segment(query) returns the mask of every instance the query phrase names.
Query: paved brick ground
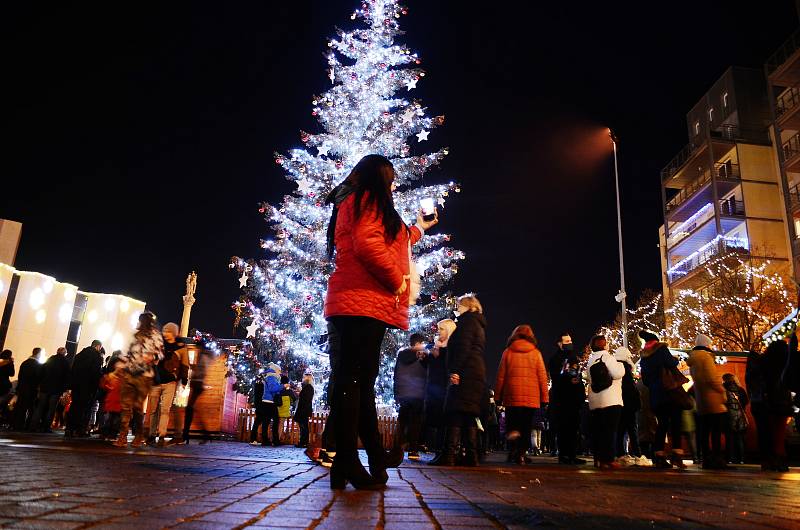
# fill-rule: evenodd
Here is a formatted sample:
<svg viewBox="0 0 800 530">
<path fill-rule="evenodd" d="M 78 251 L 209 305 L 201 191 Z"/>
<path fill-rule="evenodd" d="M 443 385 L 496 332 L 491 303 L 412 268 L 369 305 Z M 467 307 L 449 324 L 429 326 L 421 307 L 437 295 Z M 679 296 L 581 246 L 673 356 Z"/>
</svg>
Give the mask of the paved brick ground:
<svg viewBox="0 0 800 530">
<path fill-rule="evenodd" d="M 456 468 L 442 469 L 409 462 L 391 473 L 390 485 L 384 492 L 330 492 L 326 468 L 311 465 L 299 449 L 251 447 L 240 443 L 218 443 L 136 451 L 116 449 L 98 441 L 66 442 L 57 435 L 21 436 L 0 433 L 0 462 L 4 465 L 0 485 L 0 525 L 7 528 L 52 529 L 92 528 L 107 529 L 126 528 L 149 529 L 173 527 L 183 529 L 252 528 L 382 528 L 386 529 L 509 528 L 553 527 L 566 528 L 800 528 L 800 472 L 764 475 L 748 465 L 731 472 L 660 472 L 640 468 L 603 474 L 590 468 L 566 469 L 545 458 L 523 468 L 494 463 L 475 469 Z"/>
</svg>

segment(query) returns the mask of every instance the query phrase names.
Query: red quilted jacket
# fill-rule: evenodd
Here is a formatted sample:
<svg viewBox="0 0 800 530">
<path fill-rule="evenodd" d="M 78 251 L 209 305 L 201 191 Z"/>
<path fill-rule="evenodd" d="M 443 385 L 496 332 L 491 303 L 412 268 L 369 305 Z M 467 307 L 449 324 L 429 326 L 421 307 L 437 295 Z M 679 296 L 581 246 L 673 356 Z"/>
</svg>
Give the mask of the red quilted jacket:
<svg viewBox="0 0 800 530">
<path fill-rule="evenodd" d="M 340 316 L 366 316 L 382 321 L 393 327 L 405 330 L 409 327 L 408 311 L 409 307 L 409 291 L 397 298 L 393 293 L 401 286 L 404 276 L 409 274 L 410 266 L 408 252 L 409 236 L 413 246 L 423 235 L 416 226 L 409 230 L 401 229 L 394 242 L 387 242 L 383 225 L 376 209 L 372 207 L 363 209 L 360 217 L 357 221 L 354 214 L 355 194 L 351 194 L 339 207 L 334 238 L 336 250 L 335 272 L 330 276 L 324 310 L 325 317 Z"/>
<path fill-rule="evenodd" d="M 548 378 L 541 352 L 532 343 L 525 340 L 516 340 L 503 352 L 497 375 L 495 389 L 495 394 L 496 401 L 507 407 L 521 407 L 540 408 L 548 399 Z"/>
</svg>

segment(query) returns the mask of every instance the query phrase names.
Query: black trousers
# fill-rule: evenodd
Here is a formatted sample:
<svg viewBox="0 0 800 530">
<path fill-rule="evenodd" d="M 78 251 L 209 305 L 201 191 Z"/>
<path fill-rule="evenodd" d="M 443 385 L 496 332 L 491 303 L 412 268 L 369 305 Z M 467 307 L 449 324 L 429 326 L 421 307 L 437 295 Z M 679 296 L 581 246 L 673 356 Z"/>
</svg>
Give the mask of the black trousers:
<svg viewBox="0 0 800 530">
<path fill-rule="evenodd" d="M 723 457 L 721 440 L 722 434 L 726 429 L 728 416 L 727 412 L 713 414 L 703 414 L 699 416 L 699 420 L 698 430 L 704 462 L 715 463 L 721 462 Z M 730 440 L 726 443 L 730 446 Z"/>
<path fill-rule="evenodd" d="M 309 418 L 303 419 L 299 418 L 295 418 L 295 422 L 298 424 L 299 432 L 299 445 L 304 446 L 308 445 L 309 441 Z"/>
<path fill-rule="evenodd" d="M 329 334 L 332 330 L 335 336 L 330 338 L 332 344 L 339 350 L 331 355 L 332 366 L 333 396 L 331 411 L 336 418 L 334 428 L 337 451 L 335 461 L 345 466 L 351 465 L 357 461 L 358 438 L 360 437 L 364 447 L 371 459 L 383 459 L 383 447 L 378 428 L 374 386 L 379 371 L 380 351 L 387 325 L 381 321 L 367 317 L 342 316 L 329 318 Z"/>
<path fill-rule="evenodd" d="M 262 445 L 269 445 L 267 433 L 271 423 L 272 437 L 272 444 L 275 445 L 280 443 L 279 434 L 279 424 L 280 420 L 277 406 L 273 403 L 262 403 L 265 417 L 263 430 L 262 431 Z"/>
<path fill-rule="evenodd" d="M 194 417 L 194 408 L 197 401 L 204 391 L 204 382 L 190 382 L 190 393 L 187 401 L 187 405 L 185 410 L 183 434 L 183 439 L 188 441 L 191 427 Z M 209 435 L 206 428 L 205 419 L 201 417 L 200 422 L 202 425 L 203 436 L 208 437 Z"/>
<path fill-rule="evenodd" d="M 637 411 L 624 407 L 621 413 L 619 425 L 617 433 L 616 450 L 616 456 L 619 457 L 626 454 L 625 441 L 626 434 L 628 439 L 628 444 L 627 453 L 635 457 L 641 456 L 641 451 L 638 438 L 638 428 Z"/>
<path fill-rule="evenodd" d="M 397 433 L 398 431 L 397 442 L 399 445 L 408 444 L 408 451 L 417 451 L 419 445 L 423 416 L 424 400 L 413 400 L 401 401 L 398 416 Z"/>
<path fill-rule="evenodd" d="M 663 451 L 666 443 L 666 436 L 669 431 L 673 451 L 681 449 L 682 411 L 680 408 L 670 403 L 662 403 L 654 410 L 657 420 L 657 426 L 653 448 L 655 452 Z"/>
<path fill-rule="evenodd" d="M 88 430 L 89 418 L 96 394 L 82 389 L 77 390 L 73 389 L 72 394 L 72 400 L 67 420 L 67 429 L 76 432 L 84 433 Z"/>
<path fill-rule="evenodd" d="M 576 458 L 577 452 L 577 442 L 579 434 L 580 420 L 580 407 L 571 408 L 567 407 L 559 407 L 556 414 L 557 422 L 557 444 L 559 457 L 569 459 Z"/>
<path fill-rule="evenodd" d="M 616 434 L 623 407 L 618 405 L 596 409 L 590 411 L 590 421 L 594 454 L 597 460 L 602 463 L 609 463 L 614 461 L 615 457 Z"/>
<path fill-rule="evenodd" d="M 49 431 L 50 429 L 61 394 L 50 394 L 43 392 L 39 392 L 37 405 L 30 426 L 32 430 L 38 430 Z"/>
<path fill-rule="evenodd" d="M 531 432 L 533 415 L 536 409 L 528 407 L 506 407 L 506 429 L 507 433 L 513 431 L 519 431 L 520 437 L 512 444 L 512 449 L 523 453 L 527 452 L 530 445 Z"/>
<path fill-rule="evenodd" d="M 258 430 L 261 426 L 262 438 L 262 444 L 266 445 L 268 438 L 267 434 L 268 428 L 267 418 L 265 409 L 262 403 L 260 403 L 255 406 L 256 413 L 253 425 L 250 434 L 250 441 L 252 442 L 257 441 Z"/>
</svg>

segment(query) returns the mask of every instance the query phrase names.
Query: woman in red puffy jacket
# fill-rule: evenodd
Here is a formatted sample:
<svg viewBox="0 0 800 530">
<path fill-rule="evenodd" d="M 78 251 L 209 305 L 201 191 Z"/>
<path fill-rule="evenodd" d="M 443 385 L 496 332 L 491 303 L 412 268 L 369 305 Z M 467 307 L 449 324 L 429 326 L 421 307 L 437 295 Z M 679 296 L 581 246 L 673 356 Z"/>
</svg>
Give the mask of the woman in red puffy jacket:
<svg viewBox="0 0 800 530">
<path fill-rule="evenodd" d="M 410 262 L 410 249 L 437 220 L 426 222 L 419 216 L 415 227 L 407 227 L 395 209 L 392 194 L 395 171 L 390 161 L 381 155 L 367 155 L 359 161 L 345 181 L 332 191 L 325 202 L 335 205 L 328 230 L 329 253 L 335 248 L 335 270 L 329 280 L 324 313 L 329 322 L 332 399 L 331 407 L 337 451 L 331 471 L 331 488 L 343 489 L 348 481 L 358 489 L 377 489 L 387 482 L 385 454 L 378 431 L 374 387 L 379 368 L 380 347 L 387 328 L 408 329 Z M 365 470 L 358 459 L 357 444 L 359 436 L 368 454 L 370 473 Z"/>
</svg>

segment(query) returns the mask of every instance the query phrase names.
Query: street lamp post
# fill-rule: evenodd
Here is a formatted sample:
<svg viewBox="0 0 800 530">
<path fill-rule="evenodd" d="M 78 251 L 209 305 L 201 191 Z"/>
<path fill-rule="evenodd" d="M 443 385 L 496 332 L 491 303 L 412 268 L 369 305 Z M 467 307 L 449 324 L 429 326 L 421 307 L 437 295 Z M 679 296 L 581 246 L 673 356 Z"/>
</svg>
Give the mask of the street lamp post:
<svg viewBox="0 0 800 530">
<path fill-rule="evenodd" d="M 623 338 L 623 346 L 628 347 L 628 335 L 627 318 L 626 297 L 624 267 L 623 246 L 622 233 L 621 210 L 619 183 L 617 154 L 617 139 L 611 129 L 609 129 L 609 135 L 611 139 L 613 148 L 616 195 L 617 218 L 618 230 L 619 264 L 620 270 L 620 290 L 614 299 L 621 304 L 621 314 Z"/>
</svg>

